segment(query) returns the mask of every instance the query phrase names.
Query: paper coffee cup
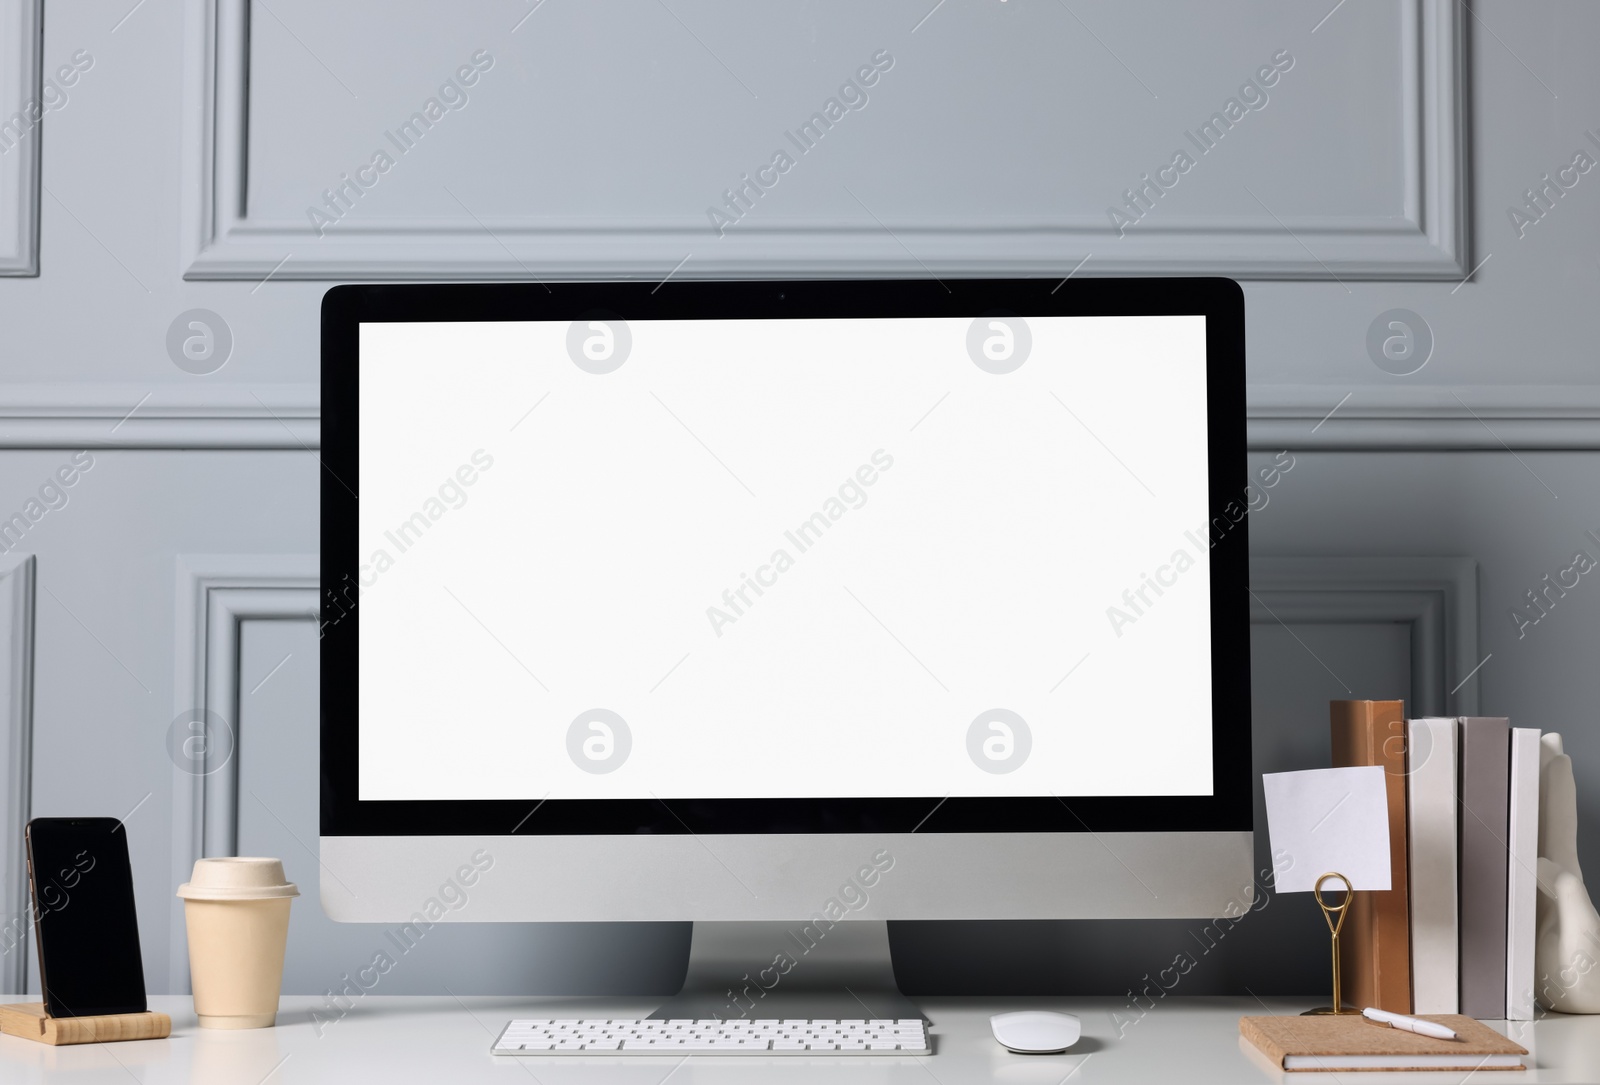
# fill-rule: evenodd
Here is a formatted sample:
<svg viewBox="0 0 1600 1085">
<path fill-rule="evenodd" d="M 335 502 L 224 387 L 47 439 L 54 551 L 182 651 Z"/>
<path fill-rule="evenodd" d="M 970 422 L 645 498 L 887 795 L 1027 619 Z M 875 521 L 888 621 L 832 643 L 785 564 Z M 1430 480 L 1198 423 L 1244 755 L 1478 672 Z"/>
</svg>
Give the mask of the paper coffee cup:
<svg viewBox="0 0 1600 1085">
<path fill-rule="evenodd" d="M 280 993 L 291 900 L 300 893 L 294 884 L 287 882 L 281 861 L 270 858 L 228 857 L 197 860 L 190 881 L 178 887 L 177 896 L 184 899 L 191 976 L 196 1013 L 201 1027 L 232 1029 L 273 1027 Z"/>
</svg>

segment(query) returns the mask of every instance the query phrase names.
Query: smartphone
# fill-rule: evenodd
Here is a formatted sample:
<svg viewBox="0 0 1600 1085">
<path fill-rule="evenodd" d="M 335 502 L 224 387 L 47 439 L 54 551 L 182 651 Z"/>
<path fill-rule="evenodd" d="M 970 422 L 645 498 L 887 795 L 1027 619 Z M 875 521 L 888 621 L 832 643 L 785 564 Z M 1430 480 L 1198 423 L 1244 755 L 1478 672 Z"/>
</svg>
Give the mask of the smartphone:
<svg viewBox="0 0 1600 1085">
<path fill-rule="evenodd" d="M 47 1015 L 60 1018 L 144 1012 L 147 1005 L 126 831 L 117 818 L 37 818 L 26 824 L 25 837 L 40 979 Z"/>
</svg>

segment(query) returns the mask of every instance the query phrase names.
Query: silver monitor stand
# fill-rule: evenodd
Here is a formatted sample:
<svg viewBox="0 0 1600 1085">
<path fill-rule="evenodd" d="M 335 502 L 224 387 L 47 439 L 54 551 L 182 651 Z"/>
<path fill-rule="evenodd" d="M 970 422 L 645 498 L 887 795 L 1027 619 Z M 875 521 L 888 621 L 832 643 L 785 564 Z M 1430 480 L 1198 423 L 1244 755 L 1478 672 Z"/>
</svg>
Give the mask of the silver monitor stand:
<svg viewBox="0 0 1600 1085">
<path fill-rule="evenodd" d="M 904 1019 L 924 1016 L 898 989 L 892 967 L 886 920 L 843 920 L 825 930 L 807 922 L 697 921 L 693 926 L 688 969 L 682 990 L 650 1015 L 655 1019 Z"/>
</svg>

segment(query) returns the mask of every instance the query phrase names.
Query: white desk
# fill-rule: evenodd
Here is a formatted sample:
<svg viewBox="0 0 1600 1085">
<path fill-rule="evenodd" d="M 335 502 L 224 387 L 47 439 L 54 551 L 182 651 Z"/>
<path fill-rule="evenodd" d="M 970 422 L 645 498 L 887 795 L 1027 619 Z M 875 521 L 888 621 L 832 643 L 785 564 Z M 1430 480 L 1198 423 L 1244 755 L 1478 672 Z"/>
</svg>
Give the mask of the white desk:
<svg viewBox="0 0 1600 1085">
<path fill-rule="evenodd" d="M 247 1085 L 368 1082 L 496 1083 L 658 1085 L 671 1074 L 671 1083 L 827 1080 L 930 1085 L 1001 1082 L 1028 1085 L 1182 1082 L 1187 1085 L 1292 1081 L 1302 1085 L 1446 1082 L 1455 1085 L 1470 1074 L 1281 1074 L 1238 1039 L 1237 1018 L 1246 1014 L 1299 1012 L 1306 1001 L 1240 998 L 1168 998 L 1119 1035 L 1111 1014 L 1129 1015 L 1122 999 L 919 999 L 933 1023 L 934 1057 L 718 1057 L 659 1058 L 577 1057 L 512 1058 L 489 1055 L 488 1046 L 509 1017 L 645 1016 L 655 1007 L 653 1000 L 411 997 L 366 995 L 341 1019 L 317 1028 L 311 1018 L 321 998 L 285 997 L 276 1029 L 230 1032 L 198 1029 L 188 998 L 158 997 L 151 1006 L 173 1016 L 174 1034 L 166 1040 L 55 1048 L 0 1035 L 0 1080 L 8 1085 L 59 1080 L 77 1083 Z M 1531 1072 L 1507 1074 L 1505 1083 L 1600 1082 L 1600 1017 L 1549 1016 L 1540 1022 L 1497 1026 L 1531 1051 Z M 1049 1008 L 1079 1014 L 1084 1038 L 1071 1053 L 1055 1056 L 1015 1056 L 997 1046 L 988 1032 L 987 1015 L 1018 1008 Z M 1474 1082 L 1499 1081 L 1499 1074 L 1479 1073 Z"/>
</svg>

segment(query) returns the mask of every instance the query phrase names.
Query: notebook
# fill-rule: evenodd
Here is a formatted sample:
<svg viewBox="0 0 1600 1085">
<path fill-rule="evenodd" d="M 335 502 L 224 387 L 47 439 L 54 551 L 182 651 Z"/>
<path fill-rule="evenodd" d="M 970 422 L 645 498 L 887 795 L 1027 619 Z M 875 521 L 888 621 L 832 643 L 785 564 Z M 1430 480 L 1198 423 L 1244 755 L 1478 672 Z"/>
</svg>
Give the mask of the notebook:
<svg viewBox="0 0 1600 1085">
<path fill-rule="evenodd" d="M 1261 1016 L 1240 1018 L 1240 1034 L 1285 1071 L 1475 1070 L 1522 1070 L 1527 1050 L 1479 1022 L 1461 1015 L 1423 1015 L 1456 1031 L 1460 1040 L 1438 1040 L 1370 1021 L 1359 1015 L 1333 1016 Z"/>
</svg>

